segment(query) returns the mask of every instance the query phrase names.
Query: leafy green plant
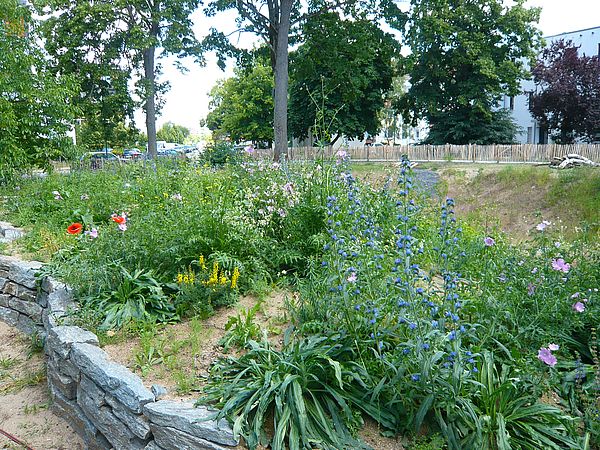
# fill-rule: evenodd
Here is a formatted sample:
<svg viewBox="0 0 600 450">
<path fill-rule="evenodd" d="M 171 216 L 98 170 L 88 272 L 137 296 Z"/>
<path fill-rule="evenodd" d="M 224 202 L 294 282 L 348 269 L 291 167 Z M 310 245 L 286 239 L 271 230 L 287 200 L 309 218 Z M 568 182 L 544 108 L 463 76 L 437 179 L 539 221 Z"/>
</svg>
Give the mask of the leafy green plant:
<svg viewBox="0 0 600 450">
<path fill-rule="evenodd" d="M 558 450 L 566 448 L 579 448 L 575 427 L 575 420 L 559 408 L 541 402 L 526 389 L 521 379 L 511 377 L 510 367 L 505 365 L 498 371 L 492 353 L 485 352 L 479 373 L 477 393 L 467 398 L 461 398 L 456 408 L 448 408 L 444 411 L 437 411 L 437 416 L 441 429 L 447 440 L 451 449 L 474 448 L 485 450 L 508 450 L 512 449 L 533 450 L 541 448 Z"/>
<path fill-rule="evenodd" d="M 344 389 L 346 380 L 353 380 L 353 374 L 341 365 L 337 359 L 345 350 L 339 345 L 333 344 L 323 337 L 312 337 L 289 343 L 280 351 L 273 349 L 267 341 L 248 341 L 248 352 L 238 358 L 221 359 L 211 368 L 211 376 L 198 403 L 214 405 L 221 409 L 214 418 L 228 418 L 233 424 L 234 433 L 243 437 L 250 449 L 256 449 L 258 445 L 269 446 L 274 450 L 300 449 L 317 447 L 330 450 L 370 448 L 354 438 L 351 433 L 361 424 L 361 418 L 353 413 Z M 267 435 L 267 429 L 273 429 L 273 436 Z"/>
<path fill-rule="evenodd" d="M 153 272 L 140 269 L 131 272 L 121 266 L 119 270 L 118 278 L 115 283 L 115 288 L 108 292 L 102 292 L 96 297 L 92 297 L 88 301 L 92 303 L 95 309 L 103 314 L 104 319 L 99 329 L 107 329 L 118 328 L 133 321 L 143 321 L 151 318 L 159 322 L 173 321 L 177 319 L 174 308 L 160 285 L 153 276 Z"/>
<path fill-rule="evenodd" d="M 261 305 L 258 302 L 255 306 L 240 313 L 235 316 L 230 317 L 225 327 L 226 333 L 219 342 L 226 352 L 233 346 L 240 348 L 244 348 L 250 340 L 256 340 L 260 339 L 261 333 L 261 329 L 254 321 L 256 314 L 260 309 Z"/>
</svg>

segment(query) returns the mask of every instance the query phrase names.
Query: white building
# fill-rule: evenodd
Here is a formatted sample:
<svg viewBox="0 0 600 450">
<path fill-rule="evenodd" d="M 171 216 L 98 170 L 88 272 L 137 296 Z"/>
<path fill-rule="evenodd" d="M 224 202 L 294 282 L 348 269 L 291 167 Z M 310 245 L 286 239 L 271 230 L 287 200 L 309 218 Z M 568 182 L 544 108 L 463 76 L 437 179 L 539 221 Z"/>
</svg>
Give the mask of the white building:
<svg viewBox="0 0 600 450">
<path fill-rule="evenodd" d="M 547 131 L 540 127 L 537 121 L 534 120 L 529 111 L 528 107 L 530 94 L 535 91 L 535 83 L 531 80 L 527 80 L 522 83 L 522 94 L 516 97 L 504 96 L 502 107 L 511 110 L 514 118 L 518 126 L 522 128 L 522 132 L 517 137 L 517 142 L 522 143 L 544 144 L 548 142 L 548 135 Z M 545 37 L 547 47 L 557 40 L 572 41 L 574 45 L 580 47 L 578 51 L 580 55 L 593 56 L 600 56 L 600 26 L 592 28 L 559 34 Z"/>
</svg>

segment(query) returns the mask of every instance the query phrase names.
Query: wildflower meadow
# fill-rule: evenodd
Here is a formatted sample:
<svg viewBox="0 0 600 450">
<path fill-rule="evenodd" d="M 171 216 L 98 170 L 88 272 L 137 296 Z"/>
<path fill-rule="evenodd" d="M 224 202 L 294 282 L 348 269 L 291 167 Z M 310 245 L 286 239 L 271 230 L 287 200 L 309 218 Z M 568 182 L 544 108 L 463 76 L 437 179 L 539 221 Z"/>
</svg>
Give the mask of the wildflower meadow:
<svg viewBox="0 0 600 450">
<path fill-rule="evenodd" d="M 544 217 L 531 229 L 529 241 L 514 245 L 504 233 L 456 217 L 456 200 L 422 189 L 410 163 L 406 158 L 393 166 L 385 183 L 369 184 L 356 179 L 346 153 L 340 151 L 334 160 L 270 163 L 247 151 L 226 162 L 213 160 L 202 162 L 168 161 L 161 164 L 135 163 L 103 171 L 81 171 L 20 180 L 4 189 L 6 217 L 29 232 L 19 243 L 21 252 L 48 262 L 43 270 L 72 285 L 81 308 L 72 314 L 81 323 L 100 332 L 149 324 L 170 324 L 189 318 L 208 318 L 216 308 L 232 306 L 242 294 L 259 294 L 279 285 L 289 291 L 287 328 L 277 339 L 257 331 L 240 333 L 235 354 L 216 360 L 197 402 L 217 407 L 216 416 L 227 418 L 248 448 L 299 449 L 371 449 L 359 436 L 367 418 L 386 436 L 437 438 L 449 449 L 600 449 L 600 245 L 588 236 L 565 238 L 557 226 Z"/>
</svg>

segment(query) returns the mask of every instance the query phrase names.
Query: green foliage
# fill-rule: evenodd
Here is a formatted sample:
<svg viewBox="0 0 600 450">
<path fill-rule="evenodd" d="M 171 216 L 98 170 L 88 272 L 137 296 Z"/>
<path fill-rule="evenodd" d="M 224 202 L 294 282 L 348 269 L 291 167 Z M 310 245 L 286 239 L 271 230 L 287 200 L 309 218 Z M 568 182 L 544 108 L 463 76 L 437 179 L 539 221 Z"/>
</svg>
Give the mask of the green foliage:
<svg viewBox="0 0 600 450">
<path fill-rule="evenodd" d="M 175 124 L 171 122 L 167 122 L 157 131 L 157 139 L 160 140 L 172 143 L 176 143 L 183 144 L 187 138 L 190 134 L 190 130 L 183 126 Z"/>
<path fill-rule="evenodd" d="M 248 343 L 250 341 L 256 341 L 260 339 L 261 335 L 261 328 L 254 321 L 257 312 L 260 310 L 261 304 L 257 303 L 255 306 L 242 312 L 237 314 L 237 316 L 231 316 L 225 326 L 226 334 L 219 342 L 226 352 L 232 347 L 244 348 Z"/>
<path fill-rule="evenodd" d="M 281 351 L 274 351 L 266 341 L 261 342 L 249 341 L 247 353 L 236 359 L 219 360 L 211 369 L 211 376 L 203 397 L 199 400 L 199 404 L 213 404 L 222 409 L 214 418 L 228 417 L 233 421 L 234 434 L 242 436 L 250 449 L 268 445 L 275 450 L 311 448 L 317 442 L 320 448 L 332 450 L 369 448 L 353 438 L 351 432 L 361 423 L 349 407 L 347 395 L 344 390 L 345 380 L 352 379 L 353 374 L 338 363 L 337 359 L 343 349 L 324 338 L 312 338 L 287 344 Z M 266 431 L 272 424 L 273 435 L 269 436 Z"/>
<path fill-rule="evenodd" d="M 221 166 L 229 162 L 234 163 L 237 161 L 241 160 L 242 151 L 234 146 L 233 143 L 219 140 L 206 146 L 201 158 L 212 166 Z"/>
<path fill-rule="evenodd" d="M 111 290 L 103 291 L 96 296 L 88 299 L 90 306 L 103 315 L 104 319 L 99 329 L 105 329 L 119 328 L 131 322 L 141 322 L 150 319 L 160 322 L 166 322 L 178 320 L 174 307 L 169 301 L 161 286 L 155 279 L 152 272 L 139 269 L 131 273 L 125 268 L 116 263 L 117 269 Z"/>
<path fill-rule="evenodd" d="M 493 111 L 501 95 L 517 95 L 520 81 L 527 76 L 526 61 L 534 57 L 539 41 L 539 33 L 534 24 L 539 19 L 539 10 L 534 8 L 529 9 L 524 7 L 525 0 L 519 0 L 507 8 L 501 0 L 466 1 L 432 0 L 425 1 L 413 0 L 408 33 L 408 43 L 412 52 L 408 69 L 411 87 L 404 101 L 405 108 L 416 116 L 426 118 L 432 126 L 433 142 L 461 144 L 497 141 L 502 142 L 512 142 L 513 138 L 509 133 L 515 130 L 505 118 L 494 117 Z"/>
<path fill-rule="evenodd" d="M 391 34 L 383 32 L 377 24 L 367 19 L 343 20 L 335 13 L 325 13 L 316 16 L 307 21 L 303 28 L 304 43 L 291 55 L 290 86 L 290 131 L 296 137 L 307 137 L 310 130 L 319 119 L 319 113 L 324 114 L 332 140 L 335 135 L 362 139 L 365 132 L 375 136 L 381 127 L 378 114 L 383 106 L 385 93 L 391 88 L 394 71 L 392 58 L 399 56 L 398 44 Z"/>
<path fill-rule="evenodd" d="M 512 117 L 511 112 L 503 109 L 487 112 L 465 109 L 450 111 L 431 112 L 428 118 L 430 129 L 427 138 L 423 143 L 436 145 L 469 143 L 485 145 L 494 144 L 513 144 L 517 135 L 520 130 Z"/>
<path fill-rule="evenodd" d="M 61 156 L 62 149 L 69 145 L 70 140 L 65 136 L 77 111 L 71 106 L 71 100 L 74 96 L 73 78 L 69 76 L 51 74 L 48 69 L 48 62 L 46 56 L 39 48 L 36 41 L 39 37 L 35 23 L 32 19 L 28 10 L 13 0 L 1 0 L 0 7 L 0 184 L 5 182 L 19 172 L 34 167 L 48 168 L 51 159 Z"/>
<path fill-rule="evenodd" d="M 237 68 L 233 77 L 219 82 L 210 92 L 209 112 L 205 123 L 217 138 L 227 136 L 234 142 L 247 141 L 271 143 L 273 139 L 273 76 L 271 68 L 257 59 L 249 69 Z"/>
</svg>

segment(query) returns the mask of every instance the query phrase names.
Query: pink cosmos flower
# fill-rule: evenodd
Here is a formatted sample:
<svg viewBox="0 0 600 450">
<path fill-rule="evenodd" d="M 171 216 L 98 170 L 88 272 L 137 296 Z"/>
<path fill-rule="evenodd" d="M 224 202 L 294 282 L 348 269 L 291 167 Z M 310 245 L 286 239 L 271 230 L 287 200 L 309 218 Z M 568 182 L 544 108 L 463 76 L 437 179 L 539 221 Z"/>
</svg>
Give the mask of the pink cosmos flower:
<svg viewBox="0 0 600 450">
<path fill-rule="evenodd" d="M 551 343 L 551 344 L 548 345 L 548 349 L 551 351 L 556 351 L 560 349 L 559 345 Z"/>
<path fill-rule="evenodd" d="M 577 302 L 572 305 L 573 310 L 579 313 L 581 313 L 585 311 L 585 307 L 584 303 L 580 302 Z"/>
<path fill-rule="evenodd" d="M 352 272 L 350 276 L 347 279 L 347 281 L 351 283 L 355 283 L 357 280 L 357 274 L 354 272 Z"/>
<path fill-rule="evenodd" d="M 561 271 L 565 273 L 568 273 L 570 269 L 571 265 L 570 264 L 565 262 L 563 258 L 559 258 L 557 259 L 553 259 L 551 265 L 553 269 L 557 271 Z"/>
<path fill-rule="evenodd" d="M 118 226 L 119 230 L 122 231 L 126 231 L 127 229 L 127 224 L 125 223 L 120 223 Z"/>
<path fill-rule="evenodd" d="M 254 147 L 251 145 L 247 146 L 246 145 L 245 149 L 244 149 L 247 154 L 253 154 L 255 151 Z"/>
<path fill-rule="evenodd" d="M 552 354 L 550 349 L 548 348 L 543 348 L 543 347 L 539 349 L 538 354 L 538 359 L 539 359 L 546 364 L 552 367 L 556 365 L 557 361 L 557 358 Z"/>
<path fill-rule="evenodd" d="M 494 245 L 495 244 L 495 240 L 491 237 L 488 236 L 484 238 L 484 242 L 485 246 L 490 247 Z"/>
</svg>

